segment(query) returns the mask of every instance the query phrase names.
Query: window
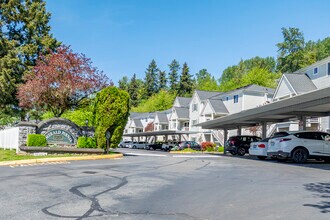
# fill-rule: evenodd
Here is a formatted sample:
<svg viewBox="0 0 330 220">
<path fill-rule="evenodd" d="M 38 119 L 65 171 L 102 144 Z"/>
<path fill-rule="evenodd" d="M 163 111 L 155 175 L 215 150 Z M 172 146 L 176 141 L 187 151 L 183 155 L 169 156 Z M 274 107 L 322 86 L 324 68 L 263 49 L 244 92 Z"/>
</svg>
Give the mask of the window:
<svg viewBox="0 0 330 220">
<path fill-rule="evenodd" d="M 197 124 L 197 120 L 192 120 L 192 124 L 194 125 Z"/>
<path fill-rule="evenodd" d="M 317 74 L 318 74 L 318 68 L 314 68 L 314 75 Z"/>
<path fill-rule="evenodd" d="M 226 97 L 226 101 L 230 100 L 229 99 L 229 97 Z"/>
<path fill-rule="evenodd" d="M 328 75 L 330 75 L 330 63 L 328 63 Z"/>
<path fill-rule="evenodd" d="M 193 106 L 193 111 L 197 111 L 198 109 L 198 104 L 196 103 L 197 104 L 193 104 L 193 105 L 192 108 Z"/>
<path fill-rule="evenodd" d="M 238 95 L 234 95 L 234 103 L 238 103 Z"/>
</svg>

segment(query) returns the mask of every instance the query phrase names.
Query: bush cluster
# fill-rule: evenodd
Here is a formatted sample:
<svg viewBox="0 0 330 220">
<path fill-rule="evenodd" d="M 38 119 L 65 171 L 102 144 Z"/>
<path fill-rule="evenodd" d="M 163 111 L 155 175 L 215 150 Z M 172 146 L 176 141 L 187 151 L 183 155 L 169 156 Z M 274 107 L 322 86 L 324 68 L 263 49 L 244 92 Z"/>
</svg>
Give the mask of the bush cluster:
<svg viewBox="0 0 330 220">
<path fill-rule="evenodd" d="M 216 144 L 211 142 L 202 142 L 201 145 L 202 151 L 204 151 L 213 152 L 216 146 Z"/>
<path fill-rule="evenodd" d="M 80 148 L 97 148 L 96 141 L 96 139 L 91 137 L 80 137 L 78 138 L 77 147 Z"/>
<path fill-rule="evenodd" d="M 45 135 L 39 134 L 29 134 L 27 138 L 27 146 L 37 146 L 35 147 L 43 146 L 47 146 L 47 141 Z"/>
</svg>

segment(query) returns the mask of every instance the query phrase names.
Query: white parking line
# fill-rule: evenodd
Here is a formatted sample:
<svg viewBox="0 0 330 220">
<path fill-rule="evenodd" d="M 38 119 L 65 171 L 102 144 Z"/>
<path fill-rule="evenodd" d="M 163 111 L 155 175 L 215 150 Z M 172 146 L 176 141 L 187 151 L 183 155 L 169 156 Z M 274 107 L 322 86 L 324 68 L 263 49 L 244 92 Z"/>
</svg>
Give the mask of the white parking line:
<svg viewBox="0 0 330 220">
<path fill-rule="evenodd" d="M 173 157 L 180 158 L 217 158 L 220 156 L 212 155 L 173 155 Z"/>
<path fill-rule="evenodd" d="M 161 157 L 165 157 L 168 155 L 154 154 L 150 154 L 136 153 L 125 153 L 125 155 L 140 156 L 148 156 Z"/>
</svg>

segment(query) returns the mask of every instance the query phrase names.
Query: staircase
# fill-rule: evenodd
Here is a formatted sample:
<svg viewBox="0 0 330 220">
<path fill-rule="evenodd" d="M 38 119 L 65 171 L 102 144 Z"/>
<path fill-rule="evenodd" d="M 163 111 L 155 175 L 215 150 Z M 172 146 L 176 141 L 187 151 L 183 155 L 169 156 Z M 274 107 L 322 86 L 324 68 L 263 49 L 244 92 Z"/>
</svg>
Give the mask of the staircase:
<svg viewBox="0 0 330 220">
<path fill-rule="evenodd" d="M 220 143 L 218 144 L 223 146 L 225 141 L 224 138 L 223 132 L 219 130 L 212 130 L 212 133 L 213 137 L 217 140 L 214 142 Z"/>
</svg>

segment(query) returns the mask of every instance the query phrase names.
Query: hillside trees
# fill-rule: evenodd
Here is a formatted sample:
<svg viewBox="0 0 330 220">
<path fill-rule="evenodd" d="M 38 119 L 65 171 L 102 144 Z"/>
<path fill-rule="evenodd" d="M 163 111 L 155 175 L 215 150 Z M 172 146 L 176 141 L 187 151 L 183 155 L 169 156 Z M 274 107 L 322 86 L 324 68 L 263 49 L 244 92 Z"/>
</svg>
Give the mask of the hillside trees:
<svg viewBox="0 0 330 220">
<path fill-rule="evenodd" d="M 73 51 L 68 47 L 62 46 L 57 49 L 57 52 L 52 52 L 47 56 L 43 56 L 38 59 L 36 65 L 29 74 L 25 76 L 26 83 L 19 86 L 18 93 L 19 103 L 21 107 L 28 108 L 46 110 L 51 111 L 55 117 L 59 117 L 67 110 L 77 107 L 81 100 L 98 91 L 108 84 L 108 79 L 103 73 L 97 70 L 97 68 L 93 67 L 91 61 L 82 54 L 73 53 Z"/>
<path fill-rule="evenodd" d="M 180 80 L 177 93 L 179 97 L 180 96 L 184 96 L 191 95 L 193 90 L 194 83 L 193 82 L 192 76 L 189 72 L 189 68 L 186 62 L 183 65 L 182 70 L 181 77 L 180 75 Z"/>
<path fill-rule="evenodd" d="M 219 91 L 219 87 L 216 80 L 215 80 L 214 76 L 213 76 L 209 73 L 208 73 L 206 69 L 203 69 L 196 73 L 196 84 L 195 88 L 198 90 Z"/>
</svg>

